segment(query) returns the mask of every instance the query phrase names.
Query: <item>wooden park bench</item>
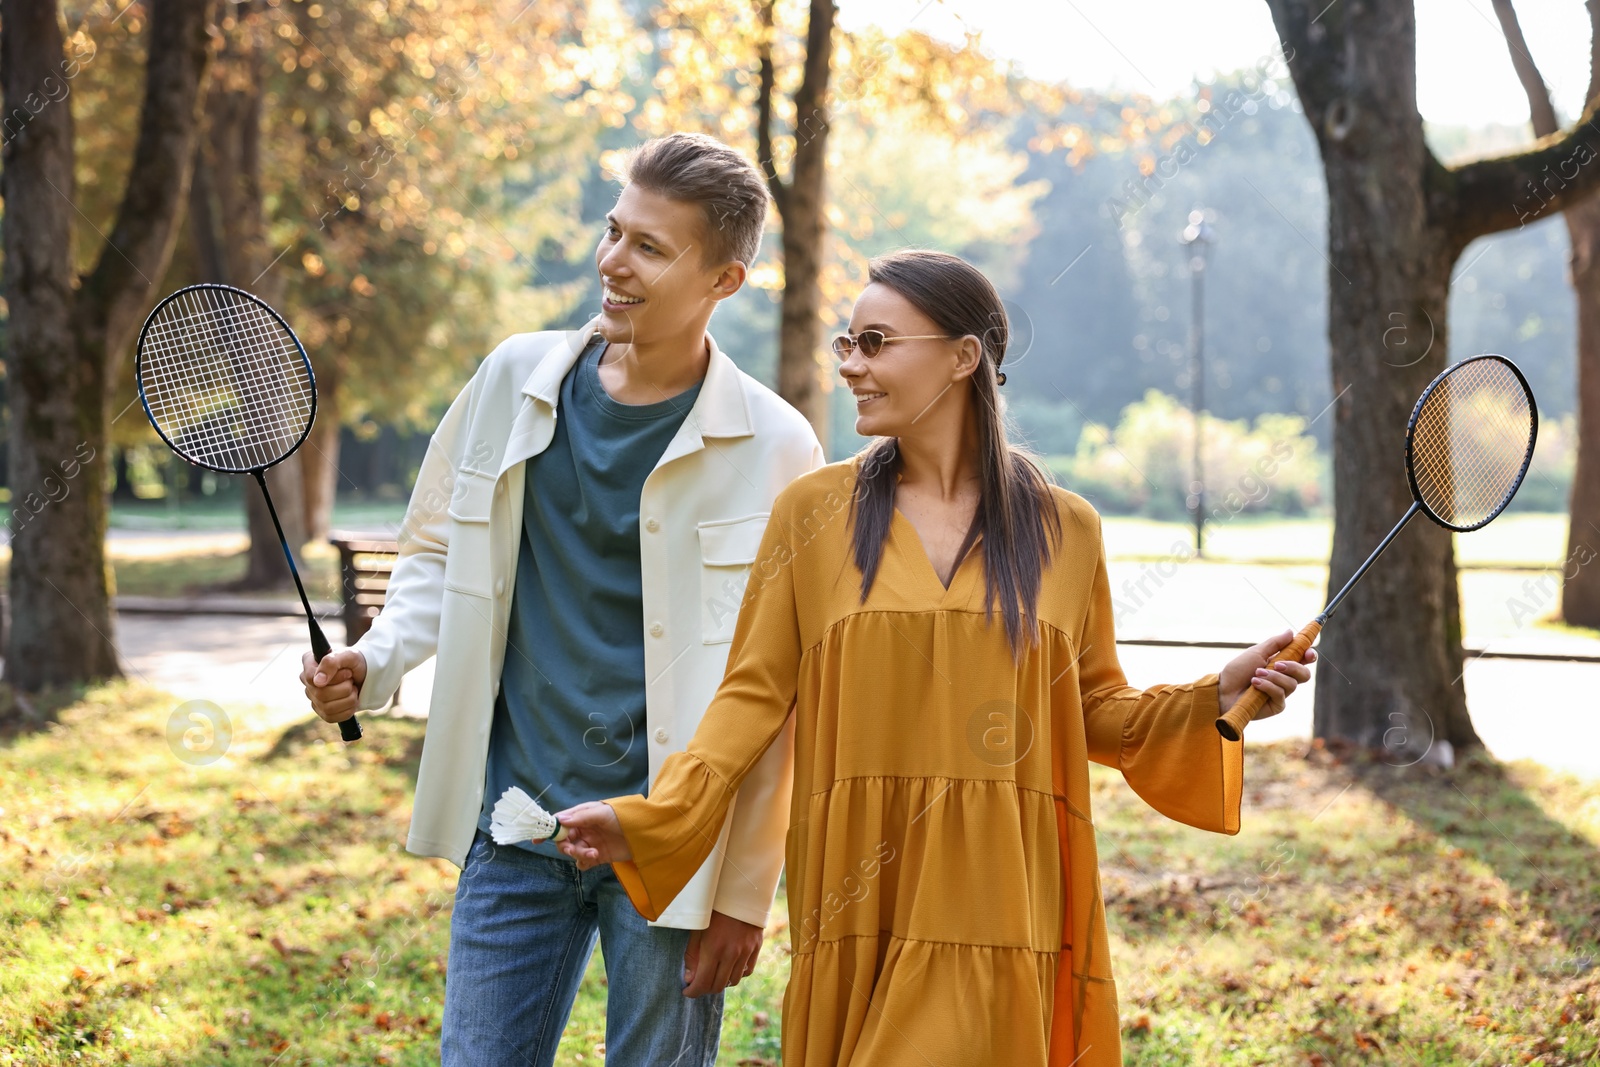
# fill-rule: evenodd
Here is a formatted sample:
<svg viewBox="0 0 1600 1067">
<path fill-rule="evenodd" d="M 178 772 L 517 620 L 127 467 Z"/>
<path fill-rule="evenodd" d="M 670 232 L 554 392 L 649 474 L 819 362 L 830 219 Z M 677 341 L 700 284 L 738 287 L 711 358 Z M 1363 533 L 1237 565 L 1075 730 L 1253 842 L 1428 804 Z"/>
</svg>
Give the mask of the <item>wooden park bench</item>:
<svg viewBox="0 0 1600 1067">
<path fill-rule="evenodd" d="M 388 583 L 398 552 L 397 541 L 364 537 L 334 535 L 328 539 L 339 551 L 343 618 L 345 629 L 345 645 L 352 645 L 365 634 L 384 605 Z M 401 700 L 398 688 L 390 703 L 397 706 Z"/>
</svg>

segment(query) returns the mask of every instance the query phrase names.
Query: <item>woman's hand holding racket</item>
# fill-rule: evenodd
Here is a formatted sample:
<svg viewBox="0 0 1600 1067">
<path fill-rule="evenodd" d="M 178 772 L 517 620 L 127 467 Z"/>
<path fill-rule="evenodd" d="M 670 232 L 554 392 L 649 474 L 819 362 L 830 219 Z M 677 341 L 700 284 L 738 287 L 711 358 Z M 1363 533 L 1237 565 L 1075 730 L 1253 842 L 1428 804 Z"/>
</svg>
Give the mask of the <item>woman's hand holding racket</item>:
<svg viewBox="0 0 1600 1067">
<path fill-rule="evenodd" d="M 1536 446 L 1538 418 L 1535 400 L 1526 379 L 1511 361 L 1494 353 L 1470 357 L 1447 368 L 1429 383 L 1414 406 L 1405 434 L 1405 469 L 1414 500 L 1410 508 L 1329 602 L 1280 655 L 1283 660 L 1310 661 L 1310 647 L 1341 602 L 1419 511 L 1443 528 L 1460 534 L 1479 529 L 1501 514 L 1521 485 Z M 1219 732 L 1226 740 L 1240 741 L 1245 725 L 1263 715 L 1272 693 L 1255 683 L 1215 721 Z M 1267 715 L 1283 710 L 1279 703 Z"/>
<path fill-rule="evenodd" d="M 566 831 L 565 837 L 556 844 L 558 848 L 576 861 L 580 870 L 586 870 L 601 864 L 632 860 L 632 852 L 614 810 L 604 802 L 595 801 L 583 803 L 556 813 L 555 818 Z"/>
<path fill-rule="evenodd" d="M 1308 665 L 1316 661 L 1316 651 L 1309 649 L 1304 650 L 1303 661 L 1275 658 L 1293 644 L 1296 636 L 1293 631 L 1286 630 L 1253 646 L 1227 664 L 1219 674 L 1219 712 L 1226 713 L 1249 690 L 1256 690 L 1264 702 L 1263 708 L 1254 718 L 1266 718 L 1283 712 L 1287 698 L 1299 685 L 1310 682 L 1311 673 Z"/>
</svg>

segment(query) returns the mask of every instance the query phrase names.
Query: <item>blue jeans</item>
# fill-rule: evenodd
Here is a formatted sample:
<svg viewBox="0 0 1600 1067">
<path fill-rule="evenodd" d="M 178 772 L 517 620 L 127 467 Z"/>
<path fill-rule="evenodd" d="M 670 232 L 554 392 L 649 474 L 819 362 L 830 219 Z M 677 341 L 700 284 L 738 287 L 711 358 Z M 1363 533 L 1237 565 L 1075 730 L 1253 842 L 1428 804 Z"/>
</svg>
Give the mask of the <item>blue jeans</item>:
<svg viewBox="0 0 1600 1067">
<path fill-rule="evenodd" d="M 459 880 L 451 921 L 441 1039 L 441 1067 L 550 1067 L 597 938 L 607 963 L 606 1065 L 619 1067 L 715 1067 L 724 1000 L 721 991 L 693 999 L 683 996 L 683 959 L 691 931 L 649 926 L 632 904 L 608 864 L 580 872 L 572 860 L 547 857 L 514 845 L 498 846 L 479 829 Z"/>
</svg>

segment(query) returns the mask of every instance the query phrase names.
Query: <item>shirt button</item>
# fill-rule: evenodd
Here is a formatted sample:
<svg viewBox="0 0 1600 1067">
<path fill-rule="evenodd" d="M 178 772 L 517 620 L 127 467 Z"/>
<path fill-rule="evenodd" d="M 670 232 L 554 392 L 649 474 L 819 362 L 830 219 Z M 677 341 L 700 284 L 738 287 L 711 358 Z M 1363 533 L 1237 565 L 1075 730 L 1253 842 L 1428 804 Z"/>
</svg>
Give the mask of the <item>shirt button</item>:
<svg viewBox="0 0 1600 1067">
<path fill-rule="evenodd" d="M 655 732 L 654 736 L 656 741 L 659 743 L 664 743 L 667 741 L 668 737 L 667 731 L 663 728 L 658 728 Z"/>
<path fill-rule="evenodd" d="M 505 589 L 505 579 L 501 578 L 496 580 L 494 588 L 495 588 L 495 594 L 498 596 L 503 594 Z"/>
<path fill-rule="evenodd" d="M 658 622 L 654 622 L 649 626 L 649 631 L 652 636 L 660 636 L 663 632 L 663 628 L 662 624 Z"/>
<path fill-rule="evenodd" d="M 646 525 L 647 529 L 653 532 L 659 530 L 660 524 L 658 520 L 652 517 L 647 520 Z"/>
</svg>

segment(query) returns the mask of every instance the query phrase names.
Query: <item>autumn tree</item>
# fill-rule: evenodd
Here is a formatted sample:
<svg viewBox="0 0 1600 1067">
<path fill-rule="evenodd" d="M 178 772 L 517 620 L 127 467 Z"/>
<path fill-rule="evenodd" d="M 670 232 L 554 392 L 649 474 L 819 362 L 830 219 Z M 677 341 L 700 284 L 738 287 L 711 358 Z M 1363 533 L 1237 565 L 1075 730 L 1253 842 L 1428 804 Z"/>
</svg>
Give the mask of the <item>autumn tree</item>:
<svg viewBox="0 0 1600 1067">
<path fill-rule="evenodd" d="M 1569 274 L 1577 304 L 1577 400 L 1578 447 L 1569 507 L 1568 553 L 1572 564 L 1563 571 L 1562 615 L 1567 624 L 1600 628 L 1600 568 L 1586 565 L 1593 546 L 1600 546 L 1600 201 L 1588 198 L 1565 207 L 1562 213 L 1570 240 Z M 1557 134 L 1559 125 L 1549 91 L 1529 51 L 1511 0 L 1492 0 L 1504 34 L 1513 66 L 1529 100 L 1531 127 L 1536 138 Z M 1600 94 L 1600 54 L 1591 49 L 1590 77 L 1585 99 L 1592 103 Z M 1588 0 L 1592 41 L 1600 45 L 1600 0 Z"/>
<path fill-rule="evenodd" d="M 567 48 L 589 29 L 572 5 L 407 0 L 378 6 L 346 0 L 285 3 L 250 0 L 230 7 L 218 25 L 224 44 L 213 71 L 191 215 L 195 254 L 189 273 L 251 288 L 282 308 L 311 354 L 318 385 L 318 418 L 304 446 L 279 472 L 273 497 L 297 541 L 327 537 L 338 481 L 340 429 L 375 430 L 381 424 L 425 429 L 505 328 L 536 329 L 568 312 L 584 285 L 544 279 L 531 254 L 586 255 L 593 250 L 577 221 L 578 176 L 594 166 L 593 132 L 604 120 Z M 288 580 L 274 531 L 255 493 L 246 492 L 250 549 L 246 586 Z M 611 35 L 595 31 L 592 43 L 607 48 Z"/>
<path fill-rule="evenodd" d="M 1592 105 L 1578 123 L 1513 154 L 1445 166 L 1429 151 L 1416 101 L 1416 22 L 1412 0 L 1268 0 L 1300 99 L 1320 149 L 1328 193 L 1329 331 L 1333 391 L 1335 523 L 1329 586 L 1340 587 L 1412 503 L 1400 459 L 1408 417 L 1420 389 L 1447 364 L 1447 297 L 1453 266 L 1470 241 L 1578 204 L 1600 186 L 1600 138 Z M 1450 533 L 1430 523 L 1413 523 L 1352 593 L 1323 637 L 1314 716 L 1314 735 L 1417 752 L 1438 739 L 1461 748 L 1479 744 L 1465 704 L 1458 585 Z M 1401 359 L 1384 343 L 1398 323 L 1435 342 L 1425 356 Z"/>
<path fill-rule="evenodd" d="M 321 413 L 306 454 L 306 496 L 312 537 L 326 537 L 336 485 L 339 426 L 381 423 L 425 427 L 508 325 L 535 330 L 569 310 L 584 286 L 541 278 L 534 261 L 534 250 L 566 247 L 579 256 L 593 251 L 577 222 L 578 176 L 593 166 L 593 133 L 600 121 L 563 68 L 582 16 L 570 3 L 407 2 L 384 5 L 326 1 L 294 6 L 273 65 L 266 139 L 271 146 L 272 232 L 287 298 L 317 365 Z"/>
<path fill-rule="evenodd" d="M 169 263 L 188 190 L 204 75 L 208 64 L 212 0 L 170 0 L 149 9 L 142 103 L 132 157 L 113 226 L 95 248 L 92 267 L 80 275 L 74 257 L 77 215 L 76 146 L 71 85 L 94 49 L 81 31 L 66 38 L 56 0 L 4 0 L 0 5 L 0 90 L 4 97 L 4 287 L 8 308 L 12 557 L 9 582 L 13 621 L 5 654 L 7 679 L 22 690 L 79 682 L 118 674 L 104 541 L 107 527 L 106 468 L 110 390 Z"/>
</svg>

